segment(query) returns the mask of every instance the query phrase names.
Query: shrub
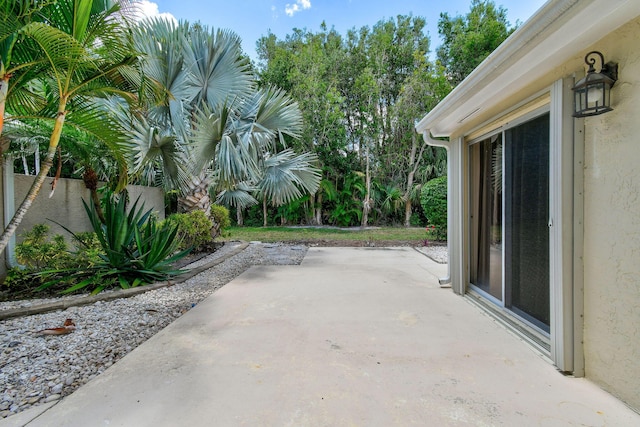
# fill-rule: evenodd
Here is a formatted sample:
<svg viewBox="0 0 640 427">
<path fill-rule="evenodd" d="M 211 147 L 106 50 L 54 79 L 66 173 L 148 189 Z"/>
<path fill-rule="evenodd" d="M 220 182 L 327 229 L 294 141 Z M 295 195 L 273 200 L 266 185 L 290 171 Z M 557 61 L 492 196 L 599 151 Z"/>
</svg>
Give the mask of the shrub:
<svg viewBox="0 0 640 427">
<path fill-rule="evenodd" d="M 22 233 L 23 241 L 16 246 L 16 257 L 18 262 L 29 270 L 39 270 L 46 267 L 61 268 L 65 267 L 68 262 L 70 257 L 67 251 L 67 245 L 64 239 L 61 235 L 57 235 L 49 239 L 47 235 L 49 231 L 50 227 L 44 224 L 37 224 L 30 230 Z"/>
<path fill-rule="evenodd" d="M 426 218 L 430 226 L 435 226 L 436 230 L 436 237 L 440 240 L 446 240 L 447 236 L 447 177 L 443 176 L 429 181 L 422 187 L 421 196 L 421 204 Z"/>
<path fill-rule="evenodd" d="M 164 222 L 174 225 L 178 227 L 178 237 L 181 242 L 179 246 L 180 251 L 190 248 L 197 252 L 204 250 L 213 240 L 212 234 L 213 222 L 208 218 L 204 212 L 200 210 L 196 210 L 188 213 L 179 213 L 170 215 Z"/>
<path fill-rule="evenodd" d="M 13 298 L 30 297 L 49 276 L 42 272 L 52 270 L 74 270 L 83 269 L 94 265 L 100 261 L 102 252 L 95 233 L 89 232 L 78 233 L 74 240 L 75 252 L 70 252 L 64 237 L 60 235 L 48 236 L 50 226 L 43 224 L 36 224 L 32 229 L 22 234 L 23 241 L 16 246 L 16 257 L 20 266 L 9 269 L 3 286 Z M 62 287 L 56 286 L 48 291 L 59 291 L 70 284 L 60 283 Z"/>
<path fill-rule="evenodd" d="M 216 238 L 224 232 L 224 230 L 230 227 L 231 223 L 229 211 L 226 207 L 219 205 L 211 205 L 211 214 L 213 225 L 212 238 Z"/>
<path fill-rule="evenodd" d="M 78 232 L 73 236 L 74 238 L 75 252 L 72 252 L 72 267 L 75 266 L 81 268 L 91 267 L 100 262 L 101 262 L 103 253 L 99 240 L 95 232 Z"/>
</svg>

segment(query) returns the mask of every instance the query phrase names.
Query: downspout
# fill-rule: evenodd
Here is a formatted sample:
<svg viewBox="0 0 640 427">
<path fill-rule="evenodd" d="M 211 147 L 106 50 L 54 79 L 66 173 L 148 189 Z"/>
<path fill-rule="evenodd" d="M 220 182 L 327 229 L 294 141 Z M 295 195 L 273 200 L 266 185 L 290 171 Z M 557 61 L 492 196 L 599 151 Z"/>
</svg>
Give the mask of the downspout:
<svg viewBox="0 0 640 427">
<path fill-rule="evenodd" d="M 441 287 L 451 287 L 451 259 L 452 247 L 451 238 L 453 230 L 453 220 L 452 215 L 453 209 L 452 204 L 453 184 L 452 180 L 453 170 L 450 153 L 451 151 L 451 142 L 448 140 L 437 140 L 432 138 L 429 128 L 423 132 L 423 137 L 427 144 L 438 147 L 445 147 L 447 154 L 447 196 L 447 250 L 448 254 L 447 271 L 447 276 L 439 279 L 439 283 Z"/>
</svg>

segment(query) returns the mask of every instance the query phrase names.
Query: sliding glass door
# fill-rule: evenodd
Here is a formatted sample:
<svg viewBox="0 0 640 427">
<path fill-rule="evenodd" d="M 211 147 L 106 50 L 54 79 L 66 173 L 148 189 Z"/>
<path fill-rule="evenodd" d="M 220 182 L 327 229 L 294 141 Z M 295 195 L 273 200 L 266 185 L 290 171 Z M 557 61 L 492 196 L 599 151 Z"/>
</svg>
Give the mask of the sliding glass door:
<svg viewBox="0 0 640 427">
<path fill-rule="evenodd" d="M 471 181 L 472 189 L 471 242 L 472 246 L 470 276 L 473 284 L 487 294 L 499 301 L 503 301 L 502 242 L 502 202 L 502 134 L 499 134 L 471 146 Z"/>
<path fill-rule="evenodd" d="M 470 281 L 472 285 L 490 300 L 508 309 L 528 322 L 549 333 L 550 322 L 549 269 L 549 114 L 544 114 L 478 142 L 470 146 L 471 180 L 471 214 L 470 223 L 471 237 Z"/>
</svg>

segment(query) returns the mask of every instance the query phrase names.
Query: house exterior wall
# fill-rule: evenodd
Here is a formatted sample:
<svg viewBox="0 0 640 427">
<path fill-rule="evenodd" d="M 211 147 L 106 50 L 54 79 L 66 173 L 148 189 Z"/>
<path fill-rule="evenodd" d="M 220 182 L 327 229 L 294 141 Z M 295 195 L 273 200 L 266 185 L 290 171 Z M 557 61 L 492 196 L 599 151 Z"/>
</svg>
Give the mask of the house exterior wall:
<svg viewBox="0 0 640 427">
<path fill-rule="evenodd" d="M 456 202 L 451 214 L 456 221 L 469 217 L 469 177 L 468 134 L 482 132 L 475 129 L 489 129 L 515 106 L 539 95 L 560 79 L 575 76 L 576 80 L 584 75 L 584 55 L 591 50 L 600 50 L 607 60 L 619 63 L 619 79 L 614 86 L 612 95 L 614 111 L 599 116 L 575 120 L 566 117 L 566 126 L 584 125 L 583 136 L 575 135 L 572 143 L 585 145 L 573 148 L 576 156 L 584 152 L 584 167 L 580 168 L 580 159 L 576 158 L 575 191 L 581 192 L 582 184 L 585 193 L 576 196 L 584 206 L 576 205 L 577 213 L 573 218 L 584 218 L 582 230 L 578 222 L 573 244 L 580 242 L 582 248 L 576 246 L 574 282 L 576 300 L 574 320 L 577 330 L 576 357 L 584 356 L 584 376 L 640 412 L 640 281 L 640 115 L 640 45 L 636 42 L 640 36 L 640 19 L 634 19 L 587 49 L 579 52 L 548 74 L 523 90 L 513 93 L 504 101 L 460 127 L 450 137 L 450 152 L 459 153 L 449 159 L 454 164 L 453 173 L 461 177 L 451 189 Z M 469 280 L 469 237 L 468 220 L 459 225 L 461 233 L 455 234 L 450 261 L 454 291 L 464 293 Z M 578 375 L 582 373 L 582 362 L 576 362 Z"/>
<path fill-rule="evenodd" d="M 90 201 L 90 192 L 85 186 L 82 180 L 67 179 L 61 178 L 58 183 L 53 197 L 49 198 L 51 180 L 47 179 L 40 192 L 16 231 L 17 241 L 21 241 L 20 236 L 23 232 L 29 230 L 35 225 L 41 223 L 49 225 L 51 234 L 60 234 L 67 236 L 68 232 L 48 219 L 56 221 L 75 232 L 93 230 L 89 221 L 81 200 Z M 164 219 L 164 194 L 161 188 L 138 186 L 129 186 L 128 189 L 130 198 L 133 202 L 142 193 L 141 201 L 145 202 L 145 209 L 152 209 L 157 212 L 160 219 Z M 16 209 L 22 202 L 30 187 L 34 177 L 15 173 L 14 178 L 15 184 L 14 197 Z"/>
<path fill-rule="evenodd" d="M 636 409 L 640 409 L 640 115 L 640 46 L 637 41 L 640 36 L 640 20 L 634 20 L 592 47 L 605 55 L 605 60 L 619 62 L 619 78 L 612 91 L 613 112 L 585 119 L 584 218 L 584 346 L 586 376 Z"/>
<path fill-rule="evenodd" d="M 640 412 L 640 206 L 640 54 L 640 2 L 634 0 L 604 1 L 551 0 L 511 36 L 439 104 L 418 123 L 416 128 L 429 141 L 431 137 L 448 137 L 450 171 L 456 179 L 449 179 L 449 229 L 460 230 L 449 235 L 451 284 L 455 292 L 464 293 L 468 290 L 470 275 L 470 142 L 517 125 L 518 120 L 527 118 L 526 110 L 546 101 L 550 112 L 550 234 L 550 331 L 547 337 L 526 331 L 526 320 L 510 318 L 509 310 L 496 310 L 478 294 L 469 295 L 535 345 L 537 339 L 559 369 L 585 376 Z M 614 112 L 577 120 L 571 116 L 572 85 L 586 72 L 584 56 L 592 50 L 602 51 L 606 60 L 619 63 L 619 77 L 612 94 Z M 565 367 L 558 360 L 572 362 Z"/>
</svg>

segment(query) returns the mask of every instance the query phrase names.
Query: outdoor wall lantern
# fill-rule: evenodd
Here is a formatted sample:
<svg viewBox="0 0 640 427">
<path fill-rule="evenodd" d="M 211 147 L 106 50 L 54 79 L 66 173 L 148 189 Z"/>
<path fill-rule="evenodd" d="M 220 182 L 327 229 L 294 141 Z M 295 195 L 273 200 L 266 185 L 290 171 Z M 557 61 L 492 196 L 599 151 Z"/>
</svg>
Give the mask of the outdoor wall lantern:
<svg viewBox="0 0 640 427">
<path fill-rule="evenodd" d="M 584 117 L 598 115 L 613 110 L 610 105 L 610 96 L 611 90 L 618 77 L 618 64 L 611 62 L 605 64 L 603 54 L 597 51 L 591 51 L 585 57 L 585 62 L 589 67 L 586 76 L 577 82 L 572 89 L 574 92 L 574 112 L 573 117 Z M 600 72 L 596 72 L 594 65 L 597 63 L 596 56 L 600 58 Z"/>
</svg>

